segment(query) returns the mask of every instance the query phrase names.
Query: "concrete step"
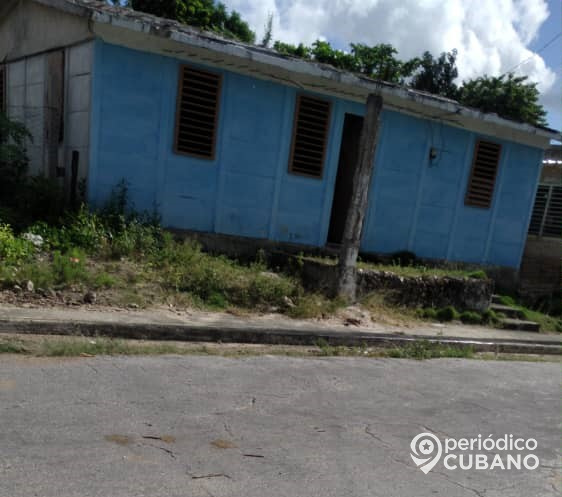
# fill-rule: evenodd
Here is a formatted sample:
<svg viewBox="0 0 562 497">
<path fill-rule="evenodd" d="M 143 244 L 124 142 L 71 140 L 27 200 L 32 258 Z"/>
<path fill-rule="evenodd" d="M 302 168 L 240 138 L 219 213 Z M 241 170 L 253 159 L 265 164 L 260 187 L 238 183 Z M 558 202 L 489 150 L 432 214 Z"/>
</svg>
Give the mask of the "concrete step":
<svg viewBox="0 0 562 497">
<path fill-rule="evenodd" d="M 497 313 L 503 313 L 507 318 L 522 319 L 526 318 L 524 312 L 519 309 L 504 305 L 500 304 L 492 303 L 489 308 L 490 309 Z"/>
<path fill-rule="evenodd" d="M 499 295 L 493 294 L 492 297 L 492 304 L 497 304 L 502 305 L 501 298 Z"/>
<path fill-rule="evenodd" d="M 500 327 L 504 329 L 511 330 L 515 330 L 536 332 L 540 332 L 540 325 L 535 322 L 509 318 L 505 318 L 500 321 Z"/>
</svg>

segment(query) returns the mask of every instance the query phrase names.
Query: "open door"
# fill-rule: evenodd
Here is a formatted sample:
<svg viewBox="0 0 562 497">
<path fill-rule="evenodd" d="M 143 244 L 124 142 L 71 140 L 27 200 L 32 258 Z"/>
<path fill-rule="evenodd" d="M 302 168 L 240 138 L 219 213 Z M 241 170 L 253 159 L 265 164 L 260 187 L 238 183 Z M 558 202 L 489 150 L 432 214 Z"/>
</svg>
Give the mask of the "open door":
<svg viewBox="0 0 562 497">
<path fill-rule="evenodd" d="M 349 208 L 352 189 L 353 177 L 358 160 L 360 136 L 363 124 L 363 117 L 355 114 L 345 114 L 345 116 L 336 181 L 332 206 L 331 217 L 328 236 L 328 243 L 333 244 L 341 244 L 343 239 L 344 230 L 347 213 Z"/>
</svg>

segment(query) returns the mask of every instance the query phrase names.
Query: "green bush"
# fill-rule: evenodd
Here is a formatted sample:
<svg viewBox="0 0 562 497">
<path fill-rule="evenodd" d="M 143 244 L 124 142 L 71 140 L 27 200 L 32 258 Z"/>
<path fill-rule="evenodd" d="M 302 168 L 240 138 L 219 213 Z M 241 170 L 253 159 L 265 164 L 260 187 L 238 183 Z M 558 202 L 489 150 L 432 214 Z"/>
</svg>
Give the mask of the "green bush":
<svg viewBox="0 0 562 497">
<path fill-rule="evenodd" d="M 490 309 L 488 309 L 483 312 L 481 317 L 482 319 L 482 323 L 486 324 L 490 324 L 493 325 L 498 323 L 500 319 L 500 316 L 494 311 Z"/>
<path fill-rule="evenodd" d="M 459 314 L 453 306 L 448 306 L 441 309 L 437 310 L 436 314 L 436 318 L 440 321 L 442 322 L 446 322 L 454 320 L 459 318 Z"/>
<path fill-rule="evenodd" d="M 482 317 L 478 312 L 470 311 L 465 311 L 460 314 L 460 319 L 463 323 L 470 324 L 481 324 L 482 322 Z"/>
<path fill-rule="evenodd" d="M 30 258 L 34 251 L 34 248 L 32 244 L 26 240 L 14 236 L 12 229 L 9 225 L 0 224 L 0 264 L 5 264 L 11 266 L 16 265 Z"/>
<path fill-rule="evenodd" d="M 418 315 L 424 319 L 435 320 L 437 319 L 437 312 L 435 309 L 431 308 L 427 308 L 423 309 L 419 309 L 418 311 Z"/>
<path fill-rule="evenodd" d="M 117 278 L 105 272 L 102 272 L 91 278 L 91 286 L 96 289 L 105 288 L 110 288 L 115 286 L 118 282 Z"/>
<path fill-rule="evenodd" d="M 158 226 L 142 224 L 139 220 L 134 219 L 123 226 L 121 232 L 117 233 L 111 241 L 110 251 L 112 257 L 116 258 L 125 257 L 133 255 L 153 257 L 158 255 L 164 242 L 163 233 L 162 229 Z"/>
<path fill-rule="evenodd" d="M 500 296 L 500 302 L 502 305 L 511 306 L 515 306 L 516 304 L 515 300 L 512 297 L 508 296 Z"/>
<path fill-rule="evenodd" d="M 89 274 L 85 266 L 86 255 L 80 250 L 75 248 L 64 254 L 57 251 L 53 252 L 52 271 L 55 285 L 66 285 L 74 283 L 86 283 L 89 279 Z"/>
</svg>

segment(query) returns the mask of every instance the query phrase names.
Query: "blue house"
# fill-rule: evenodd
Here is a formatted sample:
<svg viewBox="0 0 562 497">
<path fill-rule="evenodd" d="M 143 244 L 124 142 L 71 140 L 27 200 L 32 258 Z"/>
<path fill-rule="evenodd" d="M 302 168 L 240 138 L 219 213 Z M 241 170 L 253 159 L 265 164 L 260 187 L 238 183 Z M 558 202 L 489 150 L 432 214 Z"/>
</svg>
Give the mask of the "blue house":
<svg viewBox="0 0 562 497">
<path fill-rule="evenodd" d="M 274 51 L 229 40 L 190 27 L 93 0 L 9 0 L 0 10 L 0 53 L 3 106 L 11 116 L 26 123 L 37 139 L 30 146 L 31 170 L 58 177 L 67 185 L 84 179 L 90 204 L 101 205 L 121 179 L 128 181 L 131 198 L 137 210 L 157 208 L 166 227 L 321 247 L 341 241 L 367 94 L 376 92 L 383 97 L 384 106 L 361 246 L 363 252 L 386 254 L 406 250 L 426 258 L 518 268 L 522 257 L 544 150 L 557 132 L 507 120 L 464 107 L 451 100 L 376 81 L 311 62 L 280 55 Z"/>
</svg>

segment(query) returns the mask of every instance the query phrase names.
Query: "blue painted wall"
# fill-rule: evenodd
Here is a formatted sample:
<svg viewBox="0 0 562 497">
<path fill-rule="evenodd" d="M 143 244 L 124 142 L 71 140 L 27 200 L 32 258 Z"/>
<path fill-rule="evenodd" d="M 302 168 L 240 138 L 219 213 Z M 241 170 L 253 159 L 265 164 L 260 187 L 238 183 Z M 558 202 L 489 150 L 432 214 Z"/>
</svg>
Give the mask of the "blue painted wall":
<svg viewBox="0 0 562 497">
<path fill-rule="evenodd" d="M 215 69 L 223 75 L 216 154 L 213 162 L 173 153 L 176 95 L 180 61 L 172 58 L 139 52 L 96 41 L 92 99 L 91 150 L 88 195 L 92 205 L 102 205 L 113 187 L 124 177 L 128 182 L 135 209 L 158 209 L 165 226 L 321 246 L 326 243 L 345 112 L 364 115 L 364 105 L 333 98 L 330 130 L 324 174 L 321 180 L 288 174 L 288 163 L 297 90 L 283 85 Z M 410 249 L 419 256 L 517 267 L 521 257 L 541 159 L 541 150 L 504 142 L 498 180 L 492 208 L 485 210 L 463 206 L 476 135 L 463 130 L 385 110 L 382 117 L 382 125 L 362 245 L 363 251 L 385 253 Z M 429 161 L 429 147 L 438 149 L 437 159 Z"/>
</svg>

